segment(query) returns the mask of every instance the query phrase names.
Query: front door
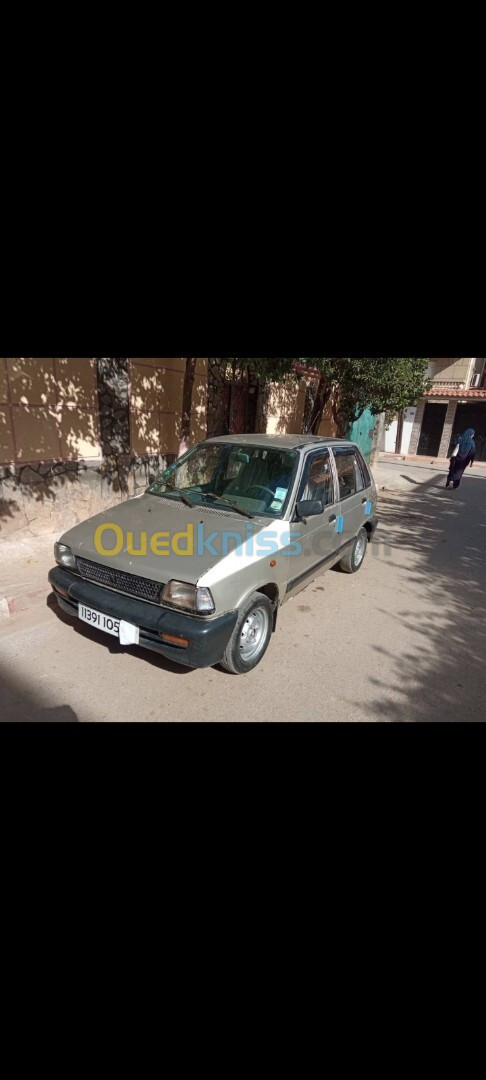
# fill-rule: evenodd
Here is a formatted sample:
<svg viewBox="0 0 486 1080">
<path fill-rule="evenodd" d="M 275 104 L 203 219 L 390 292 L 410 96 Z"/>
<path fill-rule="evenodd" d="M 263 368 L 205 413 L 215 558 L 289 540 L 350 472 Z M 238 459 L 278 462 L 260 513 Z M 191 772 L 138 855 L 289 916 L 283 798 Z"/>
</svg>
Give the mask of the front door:
<svg viewBox="0 0 486 1080">
<path fill-rule="evenodd" d="M 325 448 L 309 453 L 305 460 L 303 473 L 299 487 L 297 501 L 312 500 L 321 500 L 325 509 L 322 514 L 308 518 L 305 522 L 294 520 L 291 525 L 291 539 L 299 542 L 301 552 L 289 555 L 289 562 L 287 594 L 294 595 L 304 588 L 321 573 L 325 571 L 332 561 L 340 539 L 337 534 L 337 525 L 338 511 L 333 468 L 329 450 Z"/>
<path fill-rule="evenodd" d="M 424 415 L 419 443 L 417 453 L 420 456 L 426 456 L 437 457 L 442 437 L 447 410 L 447 404 L 435 404 L 427 403 L 425 407 Z"/>
</svg>

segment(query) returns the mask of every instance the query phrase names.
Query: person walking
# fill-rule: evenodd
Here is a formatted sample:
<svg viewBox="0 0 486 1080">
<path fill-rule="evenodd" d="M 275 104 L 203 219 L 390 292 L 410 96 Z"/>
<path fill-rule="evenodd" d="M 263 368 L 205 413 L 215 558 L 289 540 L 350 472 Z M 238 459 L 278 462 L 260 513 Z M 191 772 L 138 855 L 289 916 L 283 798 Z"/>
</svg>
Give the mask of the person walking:
<svg viewBox="0 0 486 1080">
<path fill-rule="evenodd" d="M 475 429 L 467 429 L 459 440 L 456 456 L 452 456 L 450 460 L 450 469 L 446 484 L 447 489 L 452 482 L 454 489 L 457 489 L 460 485 L 464 472 L 468 465 L 472 466 L 475 459 L 476 447 L 474 439 Z"/>
</svg>

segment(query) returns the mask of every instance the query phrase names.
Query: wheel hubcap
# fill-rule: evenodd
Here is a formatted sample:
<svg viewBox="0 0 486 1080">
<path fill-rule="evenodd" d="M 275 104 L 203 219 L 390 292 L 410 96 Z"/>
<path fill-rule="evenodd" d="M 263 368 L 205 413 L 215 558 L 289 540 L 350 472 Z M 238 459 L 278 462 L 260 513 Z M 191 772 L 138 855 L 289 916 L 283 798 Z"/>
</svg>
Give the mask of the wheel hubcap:
<svg viewBox="0 0 486 1080">
<path fill-rule="evenodd" d="M 354 562 L 355 566 L 358 566 L 363 560 L 365 554 L 367 541 L 364 536 L 360 536 L 357 541 L 355 549 Z"/>
<path fill-rule="evenodd" d="M 257 608 L 249 613 L 241 631 L 240 640 L 240 651 L 242 659 L 246 662 L 255 659 L 263 649 L 266 639 L 269 623 L 269 618 L 267 612 L 262 609 Z"/>
</svg>

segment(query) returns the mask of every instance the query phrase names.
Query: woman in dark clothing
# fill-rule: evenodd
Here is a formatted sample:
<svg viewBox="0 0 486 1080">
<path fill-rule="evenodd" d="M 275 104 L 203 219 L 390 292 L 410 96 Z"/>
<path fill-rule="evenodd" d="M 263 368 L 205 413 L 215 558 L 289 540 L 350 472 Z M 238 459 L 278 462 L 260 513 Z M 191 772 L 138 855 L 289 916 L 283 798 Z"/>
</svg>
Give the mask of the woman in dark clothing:
<svg viewBox="0 0 486 1080">
<path fill-rule="evenodd" d="M 446 484 L 447 489 L 452 481 L 454 490 L 459 487 L 463 474 L 468 465 L 472 466 L 475 459 L 476 446 L 473 438 L 475 433 L 475 429 L 467 429 L 459 440 L 457 456 L 451 457 L 449 473 Z"/>
</svg>

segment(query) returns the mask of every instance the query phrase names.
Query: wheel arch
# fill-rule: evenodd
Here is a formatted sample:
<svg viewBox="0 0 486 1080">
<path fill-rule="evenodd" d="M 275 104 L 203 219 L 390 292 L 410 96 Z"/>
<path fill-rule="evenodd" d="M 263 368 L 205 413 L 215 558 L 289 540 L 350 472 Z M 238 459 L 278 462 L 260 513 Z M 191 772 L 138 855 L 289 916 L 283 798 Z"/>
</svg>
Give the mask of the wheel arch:
<svg viewBox="0 0 486 1080">
<path fill-rule="evenodd" d="M 268 583 L 257 588 L 254 591 L 258 593 L 263 593 L 269 599 L 272 604 L 274 614 L 273 625 L 273 631 L 275 632 L 277 620 L 277 616 L 279 605 L 280 594 L 278 586 L 274 583 Z"/>
</svg>

